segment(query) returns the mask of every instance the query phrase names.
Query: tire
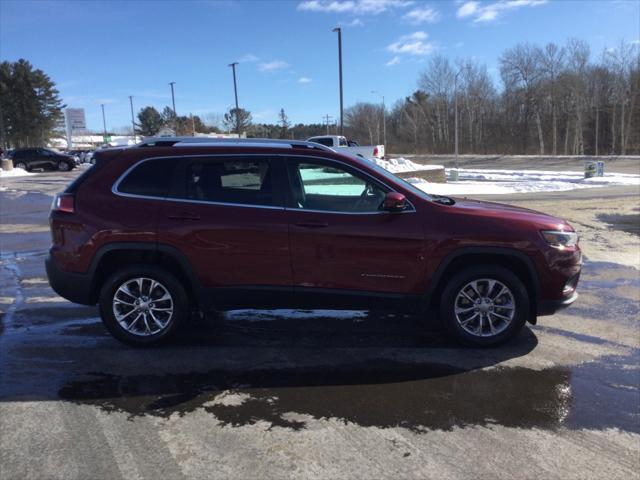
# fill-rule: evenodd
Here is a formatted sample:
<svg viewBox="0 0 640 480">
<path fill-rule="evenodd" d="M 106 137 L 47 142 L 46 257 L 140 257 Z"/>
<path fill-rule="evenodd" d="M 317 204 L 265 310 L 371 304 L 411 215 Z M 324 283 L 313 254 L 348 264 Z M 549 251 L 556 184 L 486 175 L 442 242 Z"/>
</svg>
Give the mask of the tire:
<svg viewBox="0 0 640 480">
<path fill-rule="evenodd" d="M 530 300 L 528 291 L 524 284 L 514 273 L 503 267 L 488 265 L 480 265 L 461 271 L 454 275 L 444 288 L 440 304 L 440 317 L 446 331 L 455 340 L 465 345 L 475 347 L 492 347 L 500 345 L 511 339 L 522 329 L 530 314 Z"/>
<path fill-rule="evenodd" d="M 72 167 L 70 163 L 66 161 L 59 161 L 57 165 L 57 169 L 64 172 L 69 171 L 73 168 Z"/>
<path fill-rule="evenodd" d="M 163 269 L 150 265 L 134 265 L 122 269 L 111 275 L 102 285 L 99 297 L 99 307 L 102 320 L 108 330 L 116 339 L 128 345 L 139 347 L 158 345 L 171 338 L 189 316 L 189 304 L 188 297 L 183 286 L 177 278 Z M 142 279 L 142 294 L 140 294 L 138 279 Z M 152 282 L 156 282 L 157 286 L 151 291 Z M 167 293 L 171 299 L 163 300 Z"/>
<path fill-rule="evenodd" d="M 30 169 L 25 162 L 21 161 L 19 161 L 13 166 L 16 168 L 20 168 L 26 171 L 29 171 Z"/>
</svg>

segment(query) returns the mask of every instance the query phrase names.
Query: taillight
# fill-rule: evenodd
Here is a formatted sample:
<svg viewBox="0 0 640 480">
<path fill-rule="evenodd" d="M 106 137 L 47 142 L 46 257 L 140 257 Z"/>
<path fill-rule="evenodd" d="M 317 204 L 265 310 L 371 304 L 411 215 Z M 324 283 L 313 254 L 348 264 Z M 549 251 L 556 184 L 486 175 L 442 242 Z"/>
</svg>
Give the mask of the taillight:
<svg viewBox="0 0 640 480">
<path fill-rule="evenodd" d="M 75 213 L 75 203 L 73 194 L 65 193 L 56 195 L 54 199 L 52 206 L 52 211 L 58 212 L 71 213 Z"/>
<path fill-rule="evenodd" d="M 378 148 L 376 147 L 374 147 L 373 154 L 374 157 L 377 157 L 378 155 Z"/>
</svg>

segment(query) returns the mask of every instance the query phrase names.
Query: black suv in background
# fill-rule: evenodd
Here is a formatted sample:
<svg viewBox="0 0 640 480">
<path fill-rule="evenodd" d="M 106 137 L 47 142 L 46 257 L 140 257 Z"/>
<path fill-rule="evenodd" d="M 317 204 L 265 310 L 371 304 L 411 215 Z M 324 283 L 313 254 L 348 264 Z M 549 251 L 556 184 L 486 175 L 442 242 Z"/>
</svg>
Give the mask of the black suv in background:
<svg viewBox="0 0 640 480">
<path fill-rule="evenodd" d="M 76 167 L 76 160 L 73 156 L 61 154 L 49 149 L 41 148 L 26 148 L 24 149 L 17 149 L 10 153 L 8 157 L 12 159 L 14 167 L 23 169 L 27 171 L 35 169 L 40 169 L 68 171 Z"/>
</svg>

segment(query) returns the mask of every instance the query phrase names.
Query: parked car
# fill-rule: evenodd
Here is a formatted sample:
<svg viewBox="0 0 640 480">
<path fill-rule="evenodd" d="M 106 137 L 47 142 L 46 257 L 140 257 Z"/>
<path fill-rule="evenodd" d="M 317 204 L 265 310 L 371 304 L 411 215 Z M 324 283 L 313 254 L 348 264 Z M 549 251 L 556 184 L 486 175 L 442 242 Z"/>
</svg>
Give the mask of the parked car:
<svg viewBox="0 0 640 480">
<path fill-rule="evenodd" d="M 385 155 L 385 145 L 365 146 L 360 146 L 357 142 L 350 140 L 343 136 L 331 135 L 326 136 L 317 136 L 308 138 L 307 141 L 321 144 L 339 151 L 345 151 L 364 158 L 378 158 L 383 159 Z"/>
<path fill-rule="evenodd" d="M 49 149 L 43 148 L 24 148 L 15 150 L 9 155 L 15 167 L 30 171 L 34 169 L 41 169 L 67 171 L 71 170 L 76 167 L 77 163 L 76 158 L 70 155 L 61 154 Z"/>
<path fill-rule="evenodd" d="M 97 151 L 95 164 L 55 198 L 50 216 L 53 243 L 45 264 L 50 284 L 57 293 L 73 302 L 89 305 L 99 304 L 101 317 L 108 330 L 119 340 L 132 345 L 148 345 L 169 339 L 194 311 L 273 307 L 399 309 L 426 312 L 437 306 L 445 329 L 457 340 L 471 346 L 496 346 L 513 337 L 523 326 L 574 302 L 581 269 L 581 254 L 576 233 L 565 220 L 531 210 L 495 203 L 430 195 L 364 159 L 342 154 L 316 143 L 293 141 L 202 139 L 189 137 L 147 142 L 134 147 Z"/>
</svg>

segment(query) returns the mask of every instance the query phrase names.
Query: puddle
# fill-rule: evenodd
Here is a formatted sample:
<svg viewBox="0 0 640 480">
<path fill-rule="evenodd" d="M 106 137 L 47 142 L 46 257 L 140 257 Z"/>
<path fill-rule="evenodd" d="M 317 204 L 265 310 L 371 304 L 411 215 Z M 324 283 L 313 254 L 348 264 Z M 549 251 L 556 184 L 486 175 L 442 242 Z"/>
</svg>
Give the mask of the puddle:
<svg viewBox="0 0 640 480">
<path fill-rule="evenodd" d="M 607 224 L 610 228 L 639 236 L 640 236 L 640 213 L 635 213 L 633 214 L 601 214 L 597 215 L 597 219 Z"/>
<path fill-rule="evenodd" d="M 272 426 L 299 430 L 307 428 L 310 421 L 331 418 L 365 427 L 402 427 L 417 432 L 429 430 L 449 430 L 455 427 L 501 425 L 509 427 L 554 429 L 559 427 L 600 429 L 613 428 L 639 433 L 638 354 L 633 357 L 610 357 L 598 362 L 584 364 L 572 369 L 562 367 L 539 370 L 501 367 L 473 370 L 467 370 L 443 364 L 410 364 L 388 361 L 330 368 L 270 369 L 241 372 L 214 370 L 204 373 L 179 374 L 167 376 L 121 376 L 95 373 L 90 380 L 69 383 L 58 392 L 61 399 L 95 405 L 109 412 L 124 412 L 132 416 L 149 415 L 165 417 L 175 413 L 183 415 L 200 408 L 214 416 L 223 426 L 238 427 L 264 422 Z"/>
</svg>

